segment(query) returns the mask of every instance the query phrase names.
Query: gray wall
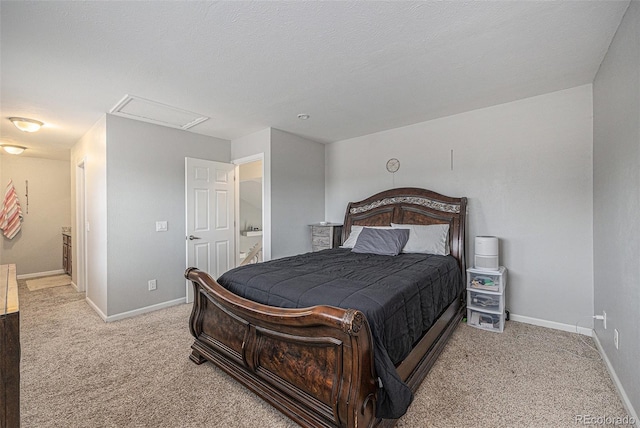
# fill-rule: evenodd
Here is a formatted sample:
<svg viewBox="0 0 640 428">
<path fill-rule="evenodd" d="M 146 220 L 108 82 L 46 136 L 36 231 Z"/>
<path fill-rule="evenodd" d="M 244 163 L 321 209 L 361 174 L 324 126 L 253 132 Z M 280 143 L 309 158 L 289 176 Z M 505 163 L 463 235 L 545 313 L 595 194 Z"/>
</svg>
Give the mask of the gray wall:
<svg viewBox="0 0 640 428">
<path fill-rule="evenodd" d="M 467 256 L 473 267 L 474 237 L 478 235 L 497 235 L 501 240 L 500 262 L 508 268 L 507 306 L 515 320 L 574 331 L 576 323 L 589 328 L 593 311 L 592 248 L 592 92 L 591 84 L 574 88 L 330 144 L 326 150 L 327 173 L 326 205 L 328 221 L 343 221 L 347 203 L 393 187 L 410 186 L 428 188 L 447 195 L 469 197 Z M 398 158 L 402 164 L 395 176 L 386 171 L 385 164 L 392 157 Z M 450 152 L 453 148 L 455 169 L 451 170 Z"/>
<path fill-rule="evenodd" d="M 15 263 L 18 275 L 44 273 L 62 269 L 62 243 L 61 226 L 71 226 L 70 203 L 70 172 L 69 161 L 52 160 L 11 155 L 1 155 L 2 171 L 0 182 L 0 190 L 3 198 L 8 181 L 13 180 L 23 214 L 23 220 L 21 230 L 11 241 L 0 234 L 2 241 L 2 255 L 0 264 Z M 26 185 L 26 179 L 29 183 L 29 205 L 27 214 Z"/>
<path fill-rule="evenodd" d="M 264 259 L 268 260 L 311 251 L 311 236 L 308 224 L 320 221 L 324 218 L 325 194 L 325 178 L 324 145 L 274 128 L 268 128 L 231 142 L 232 159 L 236 160 L 258 154 L 264 154 L 264 219 L 263 230 Z"/>
<path fill-rule="evenodd" d="M 594 81 L 594 228 L 594 312 L 599 314 L 604 310 L 607 314 L 607 330 L 599 321 L 595 326 L 595 332 L 631 403 L 636 412 L 640 411 L 640 330 L 639 326 L 640 290 L 640 51 L 640 2 L 635 1 L 630 4 Z M 620 349 L 615 349 L 613 342 L 613 330 L 618 329 L 620 336 Z"/>
<path fill-rule="evenodd" d="M 311 235 L 309 224 L 324 220 L 325 192 L 324 174 L 325 170 L 324 145 L 277 129 L 272 128 L 271 137 L 271 193 L 272 257 L 277 258 L 311 251 Z"/>
<path fill-rule="evenodd" d="M 185 157 L 191 157 L 226 162 L 230 162 L 230 142 L 193 133 L 113 116 L 107 114 L 107 190 L 108 214 L 108 316 L 179 299 L 185 297 L 185 280 L 183 276 L 185 268 Z M 168 232 L 155 232 L 155 221 L 168 221 Z M 149 292 L 147 282 L 151 279 L 157 279 L 157 290 Z"/>
</svg>

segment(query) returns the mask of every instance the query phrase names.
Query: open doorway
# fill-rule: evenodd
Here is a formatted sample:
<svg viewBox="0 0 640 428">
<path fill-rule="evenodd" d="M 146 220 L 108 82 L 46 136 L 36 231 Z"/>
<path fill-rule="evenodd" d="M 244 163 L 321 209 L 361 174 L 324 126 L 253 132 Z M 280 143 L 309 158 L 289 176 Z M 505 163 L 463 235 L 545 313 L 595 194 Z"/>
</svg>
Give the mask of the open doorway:
<svg viewBox="0 0 640 428">
<path fill-rule="evenodd" d="M 238 264 L 256 263 L 263 261 L 263 233 L 264 229 L 263 196 L 263 163 L 262 159 L 258 159 L 238 164 L 238 228 L 239 232 L 237 252 L 238 250 Z"/>
</svg>

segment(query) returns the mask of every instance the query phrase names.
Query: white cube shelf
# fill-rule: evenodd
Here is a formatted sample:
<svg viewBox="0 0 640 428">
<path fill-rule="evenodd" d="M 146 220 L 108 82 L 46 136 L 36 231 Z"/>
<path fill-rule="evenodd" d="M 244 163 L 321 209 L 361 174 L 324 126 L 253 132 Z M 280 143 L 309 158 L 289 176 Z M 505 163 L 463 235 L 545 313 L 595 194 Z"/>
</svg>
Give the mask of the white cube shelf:
<svg viewBox="0 0 640 428">
<path fill-rule="evenodd" d="M 505 320 L 505 313 L 494 313 L 478 311 L 468 308 L 467 311 L 467 321 L 468 325 L 488 331 L 499 332 L 503 332 Z"/>
<path fill-rule="evenodd" d="M 496 271 L 490 271 L 472 268 L 467 269 L 467 288 L 480 290 L 497 292 L 502 293 L 506 285 L 507 276 L 505 267 L 501 267 Z"/>
<path fill-rule="evenodd" d="M 506 267 L 501 267 L 496 271 L 489 271 L 472 268 L 467 269 L 467 321 L 468 325 L 485 330 L 499 332 L 503 332 L 506 317 L 505 302 L 505 296 L 507 272 Z"/>
<path fill-rule="evenodd" d="M 467 289 L 467 306 L 480 311 L 488 311 L 500 313 L 504 312 L 504 302 L 503 293 L 489 292 Z"/>
</svg>

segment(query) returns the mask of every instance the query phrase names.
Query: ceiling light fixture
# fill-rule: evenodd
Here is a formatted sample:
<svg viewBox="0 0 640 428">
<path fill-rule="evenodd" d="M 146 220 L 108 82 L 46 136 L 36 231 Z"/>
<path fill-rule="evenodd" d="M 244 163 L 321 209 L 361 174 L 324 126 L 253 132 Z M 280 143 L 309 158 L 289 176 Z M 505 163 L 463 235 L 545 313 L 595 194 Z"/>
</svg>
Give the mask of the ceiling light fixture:
<svg viewBox="0 0 640 428">
<path fill-rule="evenodd" d="M 2 149 L 7 153 L 11 154 L 16 155 L 22 154 L 26 148 L 27 147 L 15 145 L 1 145 Z"/>
<path fill-rule="evenodd" d="M 17 117 L 10 117 L 9 120 L 20 130 L 24 132 L 35 132 L 39 130 L 45 123 L 32 119 Z"/>
<path fill-rule="evenodd" d="M 301 120 L 306 120 L 310 118 L 310 115 L 308 114 L 299 114 L 298 113 L 297 118 Z"/>
</svg>

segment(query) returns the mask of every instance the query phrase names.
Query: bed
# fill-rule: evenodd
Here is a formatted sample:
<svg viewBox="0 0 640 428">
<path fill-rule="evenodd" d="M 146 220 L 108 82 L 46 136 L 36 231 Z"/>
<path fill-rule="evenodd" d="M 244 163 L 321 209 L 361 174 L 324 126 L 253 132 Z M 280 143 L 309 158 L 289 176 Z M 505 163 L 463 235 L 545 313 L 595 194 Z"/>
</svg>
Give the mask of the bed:
<svg viewBox="0 0 640 428">
<path fill-rule="evenodd" d="M 351 427 L 394 426 L 397 413 L 386 419 L 385 402 L 402 392 L 403 385 L 410 393 L 416 391 L 464 314 L 465 233 L 466 199 L 445 196 L 425 189 L 401 188 L 386 191 L 348 205 L 343 226 L 343 242 L 354 226 L 387 226 L 392 223 L 422 225 L 449 224 L 448 241 L 450 256 L 425 257 L 426 262 L 410 254 L 396 257 L 355 255 L 344 249 L 328 250 L 265 263 L 237 268 L 219 278 L 227 283 L 225 288 L 204 272 L 191 267 L 184 273 L 194 286 L 194 302 L 189 328 L 195 338 L 190 357 L 195 363 L 212 362 L 302 426 L 317 427 Z M 382 324 L 352 299 L 353 307 L 339 307 L 334 302 L 301 307 L 283 302 L 268 305 L 241 297 L 254 292 L 235 288 L 235 284 L 276 275 L 280 284 L 287 283 L 286 289 L 295 289 L 295 281 L 303 288 L 311 278 L 329 275 L 335 281 L 355 275 L 380 275 L 359 272 L 344 264 L 351 258 L 377 265 L 379 271 L 396 269 L 382 261 L 393 259 L 410 266 L 432 262 L 438 257 L 448 264 L 449 280 L 459 283 L 437 310 L 427 329 L 418 332 L 408 351 L 400 351 L 392 360 L 391 370 L 379 362 L 386 349 L 381 343 Z M 284 263 L 293 263 L 296 273 L 284 278 L 277 275 L 288 275 L 287 269 L 272 273 Z M 402 282 L 398 276 L 388 276 L 386 286 Z M 389 376 L 400 380 L 400 393 L 396 391 Z M 403 265 L 397 272 L 410 271 Z"/>
</svg>

